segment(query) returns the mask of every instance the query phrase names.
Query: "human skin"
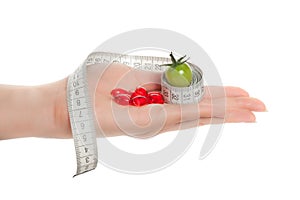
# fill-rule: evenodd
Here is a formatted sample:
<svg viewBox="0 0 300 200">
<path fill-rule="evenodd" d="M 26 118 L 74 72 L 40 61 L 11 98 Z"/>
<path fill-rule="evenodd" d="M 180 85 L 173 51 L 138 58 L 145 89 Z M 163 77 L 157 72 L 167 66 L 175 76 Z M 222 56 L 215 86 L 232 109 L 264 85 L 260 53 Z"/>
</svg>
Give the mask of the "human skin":
<svg viewBox="0 0 300 200">
<path fill-rule="evenodd" d="M 155 104 L 139 107 L 117 105 L 112 99 L 109 92 L 116 87 L 132 90 L 138 86 L 143 86 L 148 90 L 159 90 L 160 73 L 156 73 L 134 70 L 127 66 L 119 64 L 111 64 L 102 73 L 95 91 L 94 100 L 95 114 L 101 134 L 97 137 L 107 137 L 125 135 L 136 137 L 147 137 L 174 130 L 183 129 L 215 123 L 224 123 L 255 122 L 256 118 L 253 112 L 264 112 L 266 108 L 263 102 L 255 98 L 250 97 L 246 91 L 237 87 L 223 87 L 209 86 L 205 87 L 205 94 L 203 99 L 197 104 L 189 105 Z M 60 138 L 72 138 L 66 100 L 67 78 L 62 80 L 48 84 L 37 86 L 20 86 L 0 85 L 0 139 L 9 139 L 25 137 Z"/>
</svg>

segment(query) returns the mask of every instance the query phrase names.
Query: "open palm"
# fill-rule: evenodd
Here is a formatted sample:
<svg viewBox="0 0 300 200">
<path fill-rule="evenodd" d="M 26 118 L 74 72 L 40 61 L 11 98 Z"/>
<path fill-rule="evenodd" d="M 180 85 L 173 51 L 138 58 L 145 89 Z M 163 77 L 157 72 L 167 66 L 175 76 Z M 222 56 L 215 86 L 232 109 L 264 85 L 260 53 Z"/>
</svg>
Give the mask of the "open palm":
<svg viewBox="0 0 300 200">
<path fill-rule="evenodd" d="M 99 127 L 104 136 L 110 136 L 127 135 L 140 138 L 153 136 L 165 132 L 180 129 L 184 129 L 214 123 L 237 122 L 255 122 L 255 116 L 252 111 L 265 111 L 265 106 L 260 100 L 249 97 L 249 94 L 243 89 L 237 87 L 205 86 L 205 93 L 203 99 L 197 104 L 178 105 L 172 104 L 152 104 L 140 107 L 118 105 L 113 100 L 110 94 L 111 90 L 117 88 L 121 88 L 133 91 L 136 87 L 141 86 L 145 87 L 148 91 L 153 90 L 160 90 L 160 80 L 161 74 L 157 72 L 152 72 L 134 69 L 125 65 L 114 63 L 107 67 L 100 77 L 97 83 L 94 100 L 96 117 L 98 122 Z"/>
</svg>

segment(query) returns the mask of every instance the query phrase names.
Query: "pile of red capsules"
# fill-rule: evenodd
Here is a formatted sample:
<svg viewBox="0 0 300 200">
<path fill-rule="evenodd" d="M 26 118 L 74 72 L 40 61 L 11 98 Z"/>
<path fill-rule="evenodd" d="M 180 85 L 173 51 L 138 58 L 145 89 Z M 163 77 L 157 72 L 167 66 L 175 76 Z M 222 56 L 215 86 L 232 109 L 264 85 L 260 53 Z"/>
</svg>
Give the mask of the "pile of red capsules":
<svg viewBox="0 0 300 200">
<path fill-rule="evenodd" d="M 142 87 L 138 87 L 134 92 L 132 92 L 119 88 L 113 89 L 111 92 L 112 98 L 113 96 L 114 101 L 120 105 L 124 105 L 141 106 L 149 104 L 163 104 L 164 100 L 162 94 L 158 91 L 153 91 L 147 92 L 147 90 L 146 89 Z"/>
</svg>

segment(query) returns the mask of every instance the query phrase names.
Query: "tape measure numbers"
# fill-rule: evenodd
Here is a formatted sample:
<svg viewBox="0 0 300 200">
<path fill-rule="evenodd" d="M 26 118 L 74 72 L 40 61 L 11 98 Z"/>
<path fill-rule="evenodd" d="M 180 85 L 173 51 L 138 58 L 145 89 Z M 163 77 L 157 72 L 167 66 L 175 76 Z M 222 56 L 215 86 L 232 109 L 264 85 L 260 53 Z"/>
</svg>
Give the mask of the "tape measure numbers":
<svg viewBox="0 0 300 200">
<path fill-rule="evenodd" d="M 168 68 L 160 65 L 172 62 L 169 58 L 146 56 L 136 56 L 104 52 L 95 52 L 90 54 L 83 64 L 72 74 L 68 77 L 67 92 L 67 100 L 72 132 L 75 146 L 77 163 L 77 171 L 75 176 L 94 169 L 96 168 L 98 160 L 98 155 L 96 137 L 97 134 L 94 114 L 90 96 L 88 92 L 87 75 L 88 66 L 100 63 L 105 63 L 109 64 L 113 62 L 121 63 L 132 67 L 141 70 L 161 72 L 165 71 Z M 166 103 L 181 104 L 198 103 L 202 98 L 204 93 L 203 78 L 203 74 L 200 68 L 190 63 L 193 73 L 193 77 L 191 85 L 188 87 L 181 88 L 172 86 L 168 84 L 164 76 L 162 76 L 161 82 L 163 95 Z"/>
<path fill-rule="evenodd" d="M 70 75 L 68 79 L 67 90 L 67 96 L 68 108 L 71 126 L 75 147 L 76 152 L 77 164 L 77 171 L 74 176 L 78 175 L 96 168 L 98 161 L 98 153 L 96 139 L 96 130 L 94 122 L 94 118 L 92 106 L 88 92 L 88 88 L 86 76 L 87 71 L 85 64 L 82 64 L 74 73 Z"/>
</svg>

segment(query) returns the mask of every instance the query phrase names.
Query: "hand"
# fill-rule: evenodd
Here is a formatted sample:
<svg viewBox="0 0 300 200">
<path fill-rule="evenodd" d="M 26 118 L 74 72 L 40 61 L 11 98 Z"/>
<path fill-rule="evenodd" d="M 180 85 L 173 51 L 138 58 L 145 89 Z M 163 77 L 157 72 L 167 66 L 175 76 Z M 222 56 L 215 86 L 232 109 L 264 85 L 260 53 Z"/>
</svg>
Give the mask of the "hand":
<svg viewBox="0 0 300 200">
<path fill-rule="evenodd" d="M 137 86 L 142 86 L 148 90 L 160 90 L 160 80 L 161 74 L 156 72 L 143 71 L 134 69 L 125 65 L 113 63 L 104 71 L 99 81 L 95 91 L 95 112 L 99 127 L 103 135 L 107 137 L 122 135 L 127 135 L 141 138 L 153 136 L 157 134 L 173 130 L 182 129 L 205 125 L 212 123 L 239 122 L 255 122 L 255 116 L 252 111 L 266 111 L 265 105 L 260 100 L 249 97 L 248 93 L 242 89 L 235 87 L 218 87 L 210 86 L 205 88 L 205 95 L 201 102 L 197 104 L 186 105 L 164 104 L 153 104 L 140 107 L 118 105 L 112 99 L 110 92 L 116 88 L 121 88 L 134 91 Z"/>
<path fill-rule="evenodd" d="M 110 95 L 111 90 L 117 87 L 123 88 L 129 90 L 133 90 L 138 86 L 143 86 L 148 90 L 160 90 L 160 73 L 135 70 L 127 66 L 113 63 L 105 70 L 96 86 L 94 97 L 95 114 L 101 134 L 97 136 L 108 136 L 127 135 L 135 137 L 150 137 L 157 134 L 173 130 L 189 128 L 214 123 L 237 122 L 255 122 L 255 117 L 252 111 L 265 111 L 265 105 L 257 99 L 251 98 L 246 91 L 235 87 L 216 87 L 210 86 L 205 88 L 206 91 L 203 100 L 197 104 L 185 105 L 163 104 L 153 104 L 140 107 L 118 105 L 112 99 Z M 14 86 L 0 85 L 0 140 L 5 139 L 23 137 L 40 137 L 63 138 L 72 138 L 66 100 L 67 96 L 66 94 L 67 78 L 57 82 L 45 85 L 32 87 L 28 86 Z"/>
</svg>

